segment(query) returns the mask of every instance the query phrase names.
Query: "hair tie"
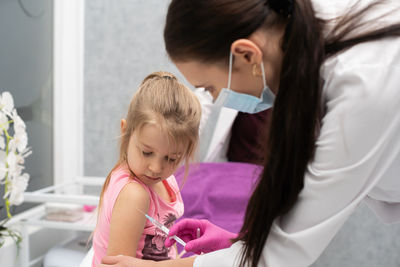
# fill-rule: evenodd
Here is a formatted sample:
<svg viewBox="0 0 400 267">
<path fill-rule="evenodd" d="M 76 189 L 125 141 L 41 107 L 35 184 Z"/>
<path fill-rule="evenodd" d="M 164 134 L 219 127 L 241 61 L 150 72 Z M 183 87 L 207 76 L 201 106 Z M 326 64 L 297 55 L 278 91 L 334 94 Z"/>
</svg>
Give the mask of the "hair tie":
<svg viewBox="0 0 400 267">
<path fill-rule="evenodd" d="M 266 4 L 272 9 L 279 14 L 285 17 L 289 17 L 292 15 L 294 7 L 294 0 L 267 0 Z"/>
<path fill-rule="evenodd" d="M 170 76 L 164 75 L 165 76 L 161 76 L 161 77 L 169 80 L 173 80 L 174 78 Z"/>
</svg>

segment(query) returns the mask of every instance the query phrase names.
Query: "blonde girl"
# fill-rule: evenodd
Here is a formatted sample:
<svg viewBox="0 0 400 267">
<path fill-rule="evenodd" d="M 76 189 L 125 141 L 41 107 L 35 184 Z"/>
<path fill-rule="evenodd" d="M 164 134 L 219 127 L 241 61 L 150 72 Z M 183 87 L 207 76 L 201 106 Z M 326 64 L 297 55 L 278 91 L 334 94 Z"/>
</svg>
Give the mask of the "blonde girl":
<svg viewBox="0 0 400 267">
<path fill-rule="evenodd" d="M 155 72 L 146 77 L 133 97 L 131 101 L 126 119 L 121 119 L 120 157 L 117 163 L 108 176 L 104 184 L 100 199 L 98 220 L 93 239 L 94 256 L 92 265 L 95 266 L 101 262 L 101 258 L 107 255 L 128 255 L 143 259 L 160 260 L 172 259 L 176 257 L 176 250 L 164 247 L 166 236 L 163 232 L 157 230 L 145 217 L 143 213 L 148 214 L 169 228 L 177 218 L 183 214 L 183 204 L 177 183 L 173 174 L 179 165 L 184 162 L 187 168 L 189 159 L 193 157 L 198 140 L 198 131 L 201 113 L 201 107 L 195 95 L 171 74 L 166 72 Z"/>
</svg>

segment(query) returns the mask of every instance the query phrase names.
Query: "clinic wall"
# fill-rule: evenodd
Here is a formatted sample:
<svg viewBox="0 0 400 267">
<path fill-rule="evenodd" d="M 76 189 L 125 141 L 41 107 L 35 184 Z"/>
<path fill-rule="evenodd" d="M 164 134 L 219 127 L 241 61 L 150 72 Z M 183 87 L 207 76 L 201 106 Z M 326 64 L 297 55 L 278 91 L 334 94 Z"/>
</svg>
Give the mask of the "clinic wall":
<svg viewBox="0 0 400 267">
<path fill-rule="evenodd" d="M 400 224 L 383 224 L 365 204 L 361 204 L 347 221 L 339 232 L 334 238 L 329 246 L 313 266 L 311 267 L 396 267 L 400 266 L 400 237 Z"/>
<path fill-rule="evenodd" d="M 85 0 L 85 33 L 84 106 L 84 174 L 90 176 L 106 176 L 117 160 L 120 120 L 125 115 L 131 98 L 137 87 L 146 75 L 156 70 L 165 70 L 177 74 L 177 70 L 169 60 L 164 49 L 162 33 L 168 1 L 152 0 L 143 1 L 139 0 Z"/>
<path fill-rule="evenodd" d="M 125 115 L 130 99 L 136 88 L 144 77 L 149 73 L 156 70 L 167 70 L 177 74 L 177 70 L 168 59 L 165 53 L 162 34 L 167 5 L 170 1 L 150 0 L 143 1 L 139 0 L 85 0 L 85 64 L 84 133 L 84 174 L 90 176 L 106 176 L 114 164 L 117 158 L 117 139 L 119 132 L 119 121 Z M 395 237 L 400 236 L 400 225 L 394 225 L 388 226 L 380 223 L 373 213 L 362 204 L 360 207 L 344 226 L 318 261 L 312 266 L 317 267 L 351 267 L 355 266 L 372 267 L 380 266 L 389 267 L 400 266 L 400 239 Z"/>
</svg>

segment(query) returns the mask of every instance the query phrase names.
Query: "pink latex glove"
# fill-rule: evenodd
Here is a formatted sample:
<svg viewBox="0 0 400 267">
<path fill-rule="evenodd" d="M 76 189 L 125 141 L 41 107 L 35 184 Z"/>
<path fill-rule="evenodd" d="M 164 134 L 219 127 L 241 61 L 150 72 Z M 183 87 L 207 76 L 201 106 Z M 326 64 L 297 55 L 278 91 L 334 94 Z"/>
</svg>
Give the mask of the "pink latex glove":
<svg viewBox="0 0 400 267">
<path fill-rule="evenodd" d="M 186 242 L 185 250 L 188 252 L 193 252 L 197 254 L 206 253 L 230 247 L 232 244 L 230 240 L 237 237 L 237 234 L 227 231 L 211 223 L 207 220 L 189 219 L 183 219 L 171 227 L 169 233 L 169 237 L 166 239 L 165 244 L 168 247 L 172 246 L 176 240 L 168 238 L 175 235 L 179 237 Z"/>
</svg>

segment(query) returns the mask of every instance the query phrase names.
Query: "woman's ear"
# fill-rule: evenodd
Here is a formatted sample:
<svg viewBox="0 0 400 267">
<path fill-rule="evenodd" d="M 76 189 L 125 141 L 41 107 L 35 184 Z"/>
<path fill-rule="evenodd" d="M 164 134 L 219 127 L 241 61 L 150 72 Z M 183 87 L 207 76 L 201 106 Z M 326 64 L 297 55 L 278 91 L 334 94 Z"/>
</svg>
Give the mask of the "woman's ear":
<svg viewBox="0 0 400 267">
<path fill-rule="evenodd" d="M 260 48 L 252 41 L 248 39 L 239 39 L 235 41 L 234 41 L 231 46 L 231 50 L 236 62 L 238 62 L 238 61 L 243 64 L 247 64 L 251 65 L 256 64 L 260 64 L 262 60 L 262 52 Z"/>
<path fill-rule="evenodd" d="M 125 134 L 126 131 L 127 125 L 126 119 L 121 119 L 121 135 Z"/>
</svg>

